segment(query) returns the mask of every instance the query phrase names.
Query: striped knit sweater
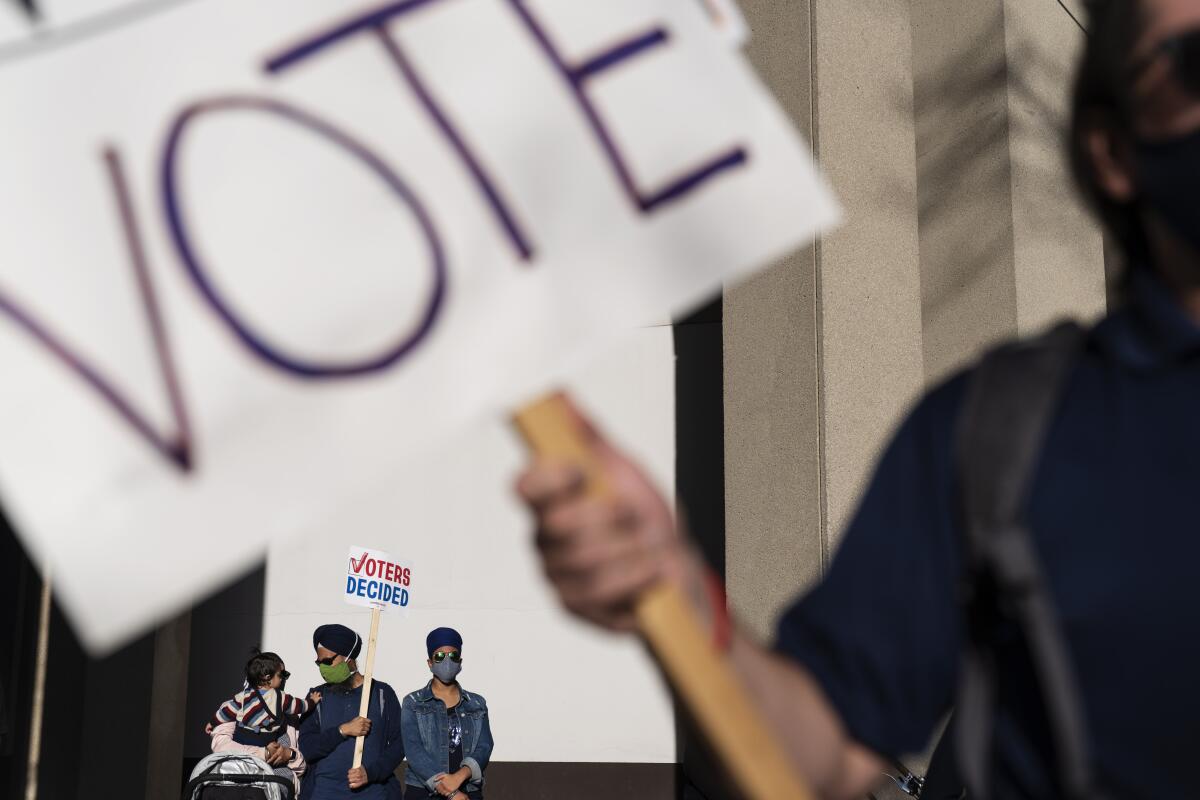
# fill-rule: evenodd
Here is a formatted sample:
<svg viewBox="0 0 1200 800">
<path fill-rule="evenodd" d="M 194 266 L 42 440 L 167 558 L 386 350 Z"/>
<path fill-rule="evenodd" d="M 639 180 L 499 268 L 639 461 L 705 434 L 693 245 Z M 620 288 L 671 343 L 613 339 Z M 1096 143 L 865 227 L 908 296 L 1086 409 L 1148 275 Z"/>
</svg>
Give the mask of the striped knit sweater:
<svg viewBox="0 0 1200 800">
<path fill-rule="evenodd" d="M 228 722 L 235 722 L 239 726 L 258 733 L 270 733 L 282 729 L 282 720 L 273 719 L 267 708 L 278 717 L 299 716 L 307 712 L 313 704 L 307 700 L 295 697 L 274 689 L 260 689 L 256 691 L 244 683 L 243 689 L 221 705 L 214 715 L 214 726 Z"/>
</svg>

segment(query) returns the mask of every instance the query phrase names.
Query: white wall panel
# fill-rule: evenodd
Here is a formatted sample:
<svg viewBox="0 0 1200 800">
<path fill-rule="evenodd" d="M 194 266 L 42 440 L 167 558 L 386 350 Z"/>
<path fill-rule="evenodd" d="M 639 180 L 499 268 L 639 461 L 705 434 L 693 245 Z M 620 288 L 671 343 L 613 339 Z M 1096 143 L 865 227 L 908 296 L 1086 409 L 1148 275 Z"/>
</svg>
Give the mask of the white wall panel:
<svg viewBox="0 0 1200 800">
<path fill-rule="evenodd" d="M 342 518 L 318 522 L 302 540 L 271 548 L 268 559 L 263 648 L 281 653 L 293 675 L 294 693 L 321 681 L 312 663 L 311 632 L 319 623 L 342 622 L 366 635 L 370 612 L 344 604 L 340 597 L 349 545 L 374 546 L 414 565 L 413 609 L 409 616 L 384 615 L 375 672 L 402 694 L 422 686 L 428 679 L 423 638 L 433 626 L 452 625 L 465 636 L 462 684 L 485 695 L 491 709 L 498 761 L 673 762 L 676 756 L 671 704 L 654 669 L 636 641 L 596 632 L 566 617 L 548 591 L 532 553 L 530 523 L 511 492 L 513 482 L 526 457 L 518 440 L 501 420 L 481 422 L 407 474 L 394 476 L 394 491 Z M 674 494 L 674 423 L 673 352 L 671 327 L 640 328 L 623 343 L 580 369 L 568 388 L 621 444 L 636 455 L 668 493 Z"/>
</svg>

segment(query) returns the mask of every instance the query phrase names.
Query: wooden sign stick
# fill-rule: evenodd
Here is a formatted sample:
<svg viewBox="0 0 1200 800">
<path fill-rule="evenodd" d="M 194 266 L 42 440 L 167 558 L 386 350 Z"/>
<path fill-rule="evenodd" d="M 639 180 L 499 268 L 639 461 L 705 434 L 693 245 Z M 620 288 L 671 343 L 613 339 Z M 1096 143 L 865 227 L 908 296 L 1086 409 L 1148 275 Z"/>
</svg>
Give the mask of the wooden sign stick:
<svg viewBox="0 0 1200 800">
<path fill-rule="evenodd" d="M 747 800 L 770 800 L 781 797 L 810 800 L 812 796 L 729 667 L 714 646 L 680 588 L 665 585 L 651 588 L 636 601 L 636 613 L 639 629 L 667 677 Z M 588 493 L 606 493 L 598 465 L 563 395 L 556 393 L 525 407 L 514 416 L 514 425 L 537 455 L 571 461 L 584 471 Z"/>
<path fill-rule="evenodd" d="M 373 670 L 381 611 L 377 606 L 372 611 L 371 623 L 367 646 L 366 666 L 359 712 L 359 717 L 367 717 L 369 712 L 370 693 L 373 679 Z M 359 768 L 362 764 L 363 752 L 365 741 L 365 736 L 356 737 L 352 768 Z"/>
<path fill-rule="evenodd" d="M 30 725 L 30 737 L 27 758 L 26 787 L 25 800 L 36 800 L 38 793 L 38 777 L 39 773 L 45 699 L 45 689 L 48 661 L 48 644 L 52 590 L 51 585 L 50 570 L 48 566 L 43 572 L 43 583 L 40 597 L 33 696 Z"/>
</svg>

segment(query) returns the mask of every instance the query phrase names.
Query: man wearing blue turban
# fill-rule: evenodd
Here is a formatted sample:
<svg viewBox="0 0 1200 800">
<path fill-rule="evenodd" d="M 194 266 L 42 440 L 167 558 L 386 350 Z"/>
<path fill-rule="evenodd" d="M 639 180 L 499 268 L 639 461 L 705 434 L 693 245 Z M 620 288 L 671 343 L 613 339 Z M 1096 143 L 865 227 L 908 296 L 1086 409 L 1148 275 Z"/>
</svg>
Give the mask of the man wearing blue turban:
<svg viewBox="0 0 1200 800">
<path fill-rule="evenodd" d="M 309 766 L 301 787 L 300 800 L 400 800 L 402 789 L 394 773 L 405 755 L 401 731 L 401 705 L 393 688 L 375 678 L 372 683 L 367 717 L 359 716 L 364 679 L 357 669 L 356 660 L 362 648 L 362 638 L 344 625 L 328 624 L 317 628 L 312 636 L 317 666 L 325 683 L 315 690 L 322 693 L 322 700 L 303 723 L 299 732 L 299 747 Z M 352 768 L 356 739 L 364 737 L 362 767 Z"/>
</svg>

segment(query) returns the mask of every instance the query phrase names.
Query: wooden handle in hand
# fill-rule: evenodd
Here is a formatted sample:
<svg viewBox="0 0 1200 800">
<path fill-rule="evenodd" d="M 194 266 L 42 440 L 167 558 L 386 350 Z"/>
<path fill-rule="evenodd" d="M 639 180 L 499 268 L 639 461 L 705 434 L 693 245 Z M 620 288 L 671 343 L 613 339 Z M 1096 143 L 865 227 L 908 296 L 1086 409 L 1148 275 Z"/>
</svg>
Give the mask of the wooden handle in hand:
<svg viewBox="0 0 1200 800">
<path fill-rule="evenodd" d="M 381 610 L 373 607 L 369 636 L 367 642 L 366 669 L 362 686 L 359 715 L 361 717 L 368 717 L 371 687 L 373 680 L 373 669 Z M 365 736 L 356 737 L 352 765 L 353 769 L 362 766 L 363 751 L 365 740 Z"/>
<path fill-rule="evenodd" d="M 749 800 L 772 800 L 776 798 L 807 800 L 813 797 L 791 765 L 777 739 L 772 734 L 731 669 L 713 645 L 701 621 L 678 586 L 659 585 L 645 592 L 636 602 L 636 616 L 641 633 L 677 693 L 737 785 Z M 588 442 L 563 395 L 553 394 L 521 409 L 514 417 L 514 424 L 537 455 L 570 461 L 583 470 L 589 493 L 609 491 Z"/>
</svg>

